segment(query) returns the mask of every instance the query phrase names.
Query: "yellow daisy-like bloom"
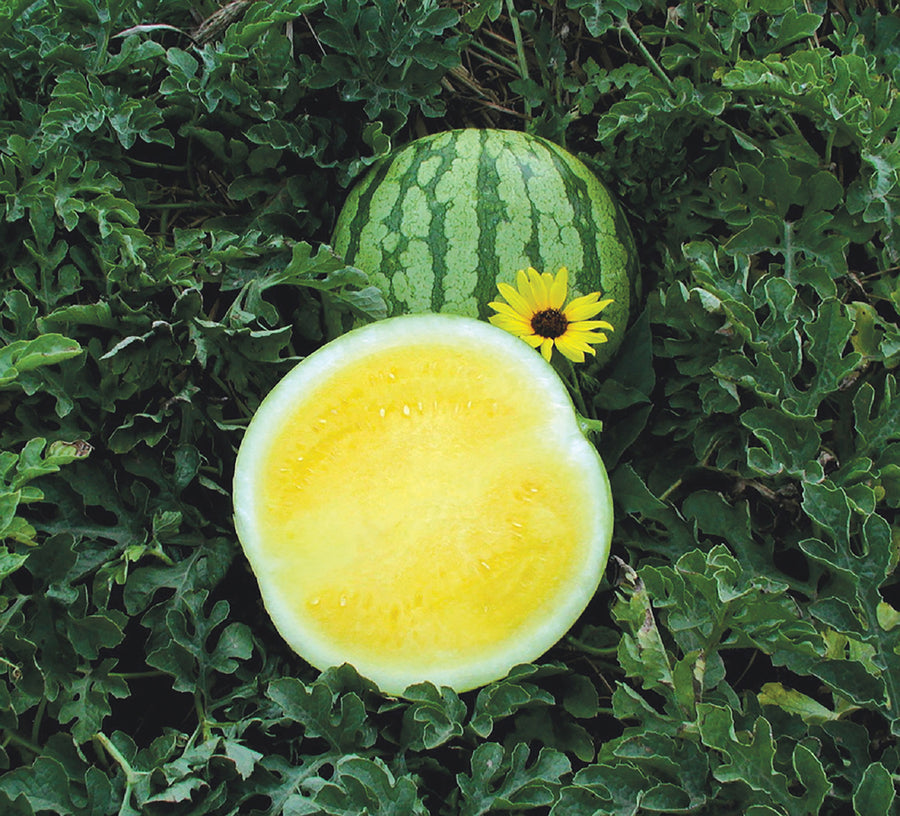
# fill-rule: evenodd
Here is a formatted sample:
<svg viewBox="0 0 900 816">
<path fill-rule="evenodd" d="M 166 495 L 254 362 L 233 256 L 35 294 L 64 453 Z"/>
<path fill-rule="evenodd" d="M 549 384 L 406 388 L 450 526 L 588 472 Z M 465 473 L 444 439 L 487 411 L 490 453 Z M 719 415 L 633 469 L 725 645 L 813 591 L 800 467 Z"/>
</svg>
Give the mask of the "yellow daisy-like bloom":
<svg viewBox="0 0 900 816">
<path fill-rule="evenodd" d="M 613 326 L 607 321 L 592 319 L 611 303 L 612 299 L 600 299 L 600 293 L 596 292 L 576 298 L 563 307 L 568 293 L 568 269 L 562 266 L 556 276 L 549 273 L 539 273 L 533 268 L 518 271 L 516 288 L 504 283 L 498 283 L 499 292 L 507 302 L 492 302 L 488 305 L 499 313 L 489 318 L 491 323 L 521 338 L 531 346 L 539 349 L 546 360 L 550 361 L 554 347 L 573 362 L 583 362 L 585 353 L 596 354 L 591 345 L 603 343 L 609 339 L 604 332 L 613 330 Z"/>
</svg>

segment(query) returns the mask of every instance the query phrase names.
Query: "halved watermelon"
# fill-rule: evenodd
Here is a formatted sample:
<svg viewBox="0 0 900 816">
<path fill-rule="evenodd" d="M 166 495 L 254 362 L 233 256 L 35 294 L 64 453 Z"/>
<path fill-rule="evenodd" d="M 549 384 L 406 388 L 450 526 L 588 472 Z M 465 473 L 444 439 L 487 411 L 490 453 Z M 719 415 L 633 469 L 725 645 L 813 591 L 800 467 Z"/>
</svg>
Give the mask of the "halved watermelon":
<svg viewBox="0 0 900 816">
<path fill-rule="evenodd" d="M 566 388 L 550 365 L 522 341 L 487 323 L 461 316 L 426 314 L 391 318 L 352 331 L 319 349 L 290 371 L 264 401 L 248 427 L 236 461 L 234 504 L 236 528 L 271 618 L 291 648 L 318 669 L 349 662 L 387 693 L 401 694 L 408 685 L 425 680 L 464 691 L 503 677 L 514 665 L 535 660 L 568 631 L 595 593 L 608 557 L 612 528 L 612 503 L 606 471 L 593 445 L 583 436 Z"/>
</svg>

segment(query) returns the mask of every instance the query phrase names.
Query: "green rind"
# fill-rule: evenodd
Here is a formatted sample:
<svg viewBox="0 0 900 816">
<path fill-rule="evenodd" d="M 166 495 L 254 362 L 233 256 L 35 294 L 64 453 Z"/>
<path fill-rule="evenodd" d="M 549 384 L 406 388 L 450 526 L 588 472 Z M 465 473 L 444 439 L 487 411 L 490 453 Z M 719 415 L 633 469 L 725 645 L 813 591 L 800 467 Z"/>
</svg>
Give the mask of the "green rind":
<svg viewBox="0 0 900 816">
<path fill-rule="evenodd" d="M 383 291 L 391 313 L 446 312 L 485 319 L 494 313 L 487 304 L 496 299 L 498 282 L 514 283 L 517 270 L 531 266 L 541 271 L 555 272 L 562 266 L 569 268 L 571 296 L 597 291 L 614 300 L 602 316 L 616 327 L 608 343 L 598 348 L 598 362 L 606 362 L 618 348 L 640 291 L 634 241 L 621 211 L 602 184 L 583 162 L 551 142 L 521 132 L 473 128 L 440 133 L 411 142 L 372 168 L 350 193 L 334 231 L 333 247 L 347 262 L 362 268 Z"/>
</svg>

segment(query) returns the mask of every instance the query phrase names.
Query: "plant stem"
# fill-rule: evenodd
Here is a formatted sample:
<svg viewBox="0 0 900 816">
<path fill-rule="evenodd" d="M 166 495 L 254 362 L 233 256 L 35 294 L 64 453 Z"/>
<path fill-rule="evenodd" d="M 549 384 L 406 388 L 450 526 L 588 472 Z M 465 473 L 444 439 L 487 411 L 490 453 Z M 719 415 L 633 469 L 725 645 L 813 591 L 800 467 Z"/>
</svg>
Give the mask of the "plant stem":
<svg viewBox="0 0 900 816">
<path fill-rule="evenodd" d="M 593 413 L 588 411 L 581 389 L 578 379 L 577 372 L 572 361 L 565 357 L 567 366 L 569 390 L 575 403 L 578 412 L 585 418 L 594 419 Z"/>
<path fill-rule="evenodd" d="M 175 562 L 173 559 L 160 549 L 154 548 L 150 548 L 145 551 L 146 555 L 151 555 L 155 557 L 166 565 L 169 566 L 174 566 Z"/>
<path fill-rule="evenodd" d="M 572 635 L 566 637 L 567 642 L 579 650 L 592 655 L 612 657 L 616 655 L 618 651 L 618 646 L 600 647 L 595 647 L 588 644 Z"/>
<path fill-rule="evenodd" d="M 827 169 L 832 164 L 832 156 L 834 143 L 836 135 L 836 127 L 829 130 L 827 137 L 825 150 L 824 165 Z"/>
<path fill-rule="evenodd" d="M 186 172 L 188 168 L 187 165 L 179 165 L 155 162 L 137 159 L 129 156 L 125 156 L 127 161 L 135 166 L 156 170 L 166 170 L 176 172 Z"/>
<path fill-rule="evenodd" d="M 528 68 L 521 31 L 515 9 L 513 0 L 506 0 L 507 11 L 512 29 L 517 53 L 519 71 L 521 78 L 527 80 L 529 76 Z M 529 102 L 523 98 L 526 114 L 531 115 L 531 107 Z"/>
<path fill-rule="evenodd" d="M 516 62 L 506 57 L 482 43 L 476 41 L 470 42 L 470 47 L 489 57 L 498 63 L 518 73 L 521 71 L 521 66 Z"/>
<path fill-rule="evenodd" d="M 42 754 L 42 747 L 33 741 L 26 738 L 13 731 L 3 730 L 3 745 L 12 744 L 28 751 L 36 756 Z"/>
<path fill-rule="evenodd" d="M 146 773 L 135 771 L 125 757 L 104 733 L 98 732 L 93 736 L 122 770 L 125 776 L 125 786 L 119 811 L 120 815 L 133 812 L 130 804 L 134 787 Z"/>
<path fill-rule="evenodd" d="M 210 739 L 212 731 L 210 723 L 207 717 L 205 708 L 200 690 L 197 690 L 194 695 L 195 710 L 200 726 L 202 741 L 205 742 Z"/>
<path fill-rule="evenodd" d="M 679 478 L 669 486 L 661 495 L 657 497 L 659 501 L 664 502 L 683 482 L 683 478 Z"/>
<path fill-rule="evenodd" d="M 46 709 L 47 701 L 47 697 L 42 697 L 34 717 L 31 734 L 31 742 L 34 744 L 38 744 L 38 739 L 44 713 Z"/>
<path fill-rule="evenodd" d="M 159 670 L 146 670 L 148 671 L 110 673 L 109 676 L 125 680 L 133 680 L 153 678 L 166 675 L 166 672 Z"/>
<path fill-rule="evenodd" d="M 671 93 L 675 94 L 676 90 L 671 80 L 628 23 L 627 20 L 623 20 L 618 29 L 627 36 L 638 50 L 651 69 L 664 83 Z"/>
<path fill-rule="evenodd" d="M 15 673 L 21 673 L 21 667 L 5 658 L 0 657 L 0 665 L 5 666 Z"/>
<path fill-rule="evenodd" d="M 103 732 L 99 732 L 94 735 L 96 740 L 100 743 L 112 759 L 118 764 L 125 774 L 127 784 L 131 785 L 140 778 L 140 774 L 133 769 L 130 764 L 124 756 L 119 750 Z"/>
<path fill-rule="evenodd" d="M 147 203 L 142 205 L 143 209 L 164 210 L 175 210 L 208 207 L 212 206 L 210 202 L 188 202 L 158 203 L 159 204 Z"/>
</svg>

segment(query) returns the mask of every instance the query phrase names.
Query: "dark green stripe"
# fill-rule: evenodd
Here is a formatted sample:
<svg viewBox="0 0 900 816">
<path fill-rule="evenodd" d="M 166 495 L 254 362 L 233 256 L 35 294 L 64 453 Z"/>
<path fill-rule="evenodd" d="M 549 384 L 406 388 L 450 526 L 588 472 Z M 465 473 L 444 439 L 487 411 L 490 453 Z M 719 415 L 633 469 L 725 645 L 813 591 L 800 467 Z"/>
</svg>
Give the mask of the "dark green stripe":
<svg viewBox="0 0 900 816">
<path fill-rule="evenodd" d="M 392 307 L 392 312 L 396 313 L 398 304 L 393 298 L 393 274 L 402 267 L 401 257 L 408 245 L 408 237 L 402 229 L 402 208 L 407 187 L 403 181 L 407 176 L 408 171 L 403 176 L 393 179 L 399 186 L 399 193 L 387 214 L 382 210 L 370 214 L 371 218 L 381 221 L 387 226 L 389 232 L 397 235 L 399 239 L 395 247 L 390 252 L 386 251 L 383 244 L 380 248 L 382 255 L 380 271 L 386 275 L 391 281 L 391 293 L 390 302 Z M 403 152 L 408 151 L 411 146 L 407 146 Z"/>
<path fill-rule="evenodd" d="M 582 268 L 572 282 L 573 288 L 580 290 L 582 294 L 597 290 L 598 281 L 602 287 L 604 271 L 601 266 L 597 243 L 600 235 L 609 236 L 610 225 L 605 229 L 594 221 L 587 181 L 579 176 L 559 152 L 559 148 L 551 143 L 540 139 L 563 182 L 566 192 L 566 197 L 573 210 L 573 225 L 577 231 L 582 245 L 583 257 Z M 591 274 L 591 270 L 596 270 L 596 274 Z"/>
<path fill-rule="evenodd" d="M 370 221 L 371 215 L 369 211 L 372 198 L 380 185 L 389 172 L 397 155 L 387 158 L 370 170 L 353 192 L 357 197 L 356 208 L 351 217 L 346 229 L 349 235 L 348 247 L 344 255 L 345 260 L 352 264 L 359 250 L 359 242 L 363 226 Z"/>
<path fill-rule="evenodd" d="M 508 213 L 504 202 L 500 200 L 498 190 L 500 181 L 495 162 L 485 148 L 488 139 L 496 139 L 496 133 L 485 130 L 479 134 L 480 150 L 478 161 L 476 186 L 479 193 L 479 205 L 476 210 L 478 233 L 477 249 L 478 265 L 478 274 L 475 293 L 479 306 L 479 317 L 485 318 L 494 313 L 486 304 L 497 297 L 498 260 L 496 256 L 496 227 L 499 222 L 508 218 Z"/>
<path fill-rule="evenodd" d="M 525 250 L 529 264 L 539 272 L 549 272 L 554 273 L 558 270 L 550 270 L 545 268 L 546 262 L 541 250 L 539 224 L 544 216 L 534 203 L 529 198 L 531 228 L 529 237 L 525 244 Z M 537 143 L 523 140 L 522 145 L 516 145 L 515 153 L 520 172 L 527 189 L 528 181 L 537 175 L 533 165 L 527 158 L 533 156 L 535 165 L 540 166 L 540 160 L 535 149 Z"/>
<path fill-rule="evenodd" d="M 614 201 L 615 213 L 615 231 L 616 239 L 624 246 L 628 260 L 626 272 L 628 278 L 631 310 L 634 310 L 642 295 L 642 289 L 640 271 L 638 266 L 636 245 L 629 225 L 622 208 Z"/>
<path fill-rule="evenodd" d="M 447 271 L 446 258 L 448 243 L 446 232 L 446 218 L 449 202 L 438 203 L 436 193 L 436 186 L 457 157 L 456 144 L 458 140 L 458 134 L 454 133 L 453 139 L 439 151 L 432 151 L 426 158 L 436 155 L 440 157 L 441 161 L 431 180 L 424 189 L 431 214 L 428 239 L 431 251 L 433 279 L 431 303 L 433 312 L 439 312 L 444 304 L 444 279 Z"/>
<path fill-rule="evenodd" d="M 383 247 L 382 270 L 390 279 L 398 271 L 416 272 L 406 268 L 401 258 L 409 245 L 408 224 L 404 224 L 403 207 L 408 190 L 415 187 L 423 190 L 429 211 L 427 239 L 431 253 L 435 281 L 432 291 L 432 310 L 438 311 L 443 302 L 442 280 L 445 269 L 444 258 L 446 250 L 446 238 L 444 234 L 444 218 L 447 205 L 436 202 L 435 187 L 455 157 L 454 140 L 440 148 L 432 147 L 436 137 L 415 141 L 402 150 L 415 152 L 413 159 L 402 176 L 395 180 L 400 185 L 400 194 L 385 217 L 378 213 L 371 214 L 384 222 L 389 231 L 397 235 L 399 239 L 393 251 L 385 252 Z M 437 156 L 440 162 L 430 181 L 424 186 L 418 183 L 418 173 L 422 163 Z"/>
<path fill-rule="evenodd" d="M 603 281 L 604 276 L 616 278 L 618 270 L 602 270 L 598 244 L 600 240 L 621 241 L 629 251 L 632 243 L 623 240 L 629 229 L 617 211 L 614 223 L 595 223 L 590 195 L 590 169 L 571 165 L 566 153 L 552 143 L 517 132 L 477 130 L 476 182 L 479 198 L 475 216 L 477 226 L 476 247 L 478 265 L 475 295 L 482 319 L 488 317 L 491 311 L 486 304 L 497 297 L 497 277 L 510 278 L 516 270 L 501 269 L 497 243 L 497 226 L 510 220 L 509 203 L 499 198 L 500 177 L 494 156 L 488 147 L 499 143 L 514 158 L 525 185 L 539 174 L 556 173 L 561 179 L 567 201 L 573 212 L 571 223 L 578 234 L 583 256 L 582 268 L 570 270 L 572 287 L 582 293 L 601 289 L 615 280 Z M 409 223 L 404 223 L 403 206 L 412 188 L 422 190 L 426 208 L 421 214 L 425 227 L 421 238 L 428 243 L 432 267 L 431 307 L 438 312 L 445 304 L 446 254 L 456 238 L 446 233 L 447 203 L 437 202 L 436 188 L 460 154 L 458 142 L 461 135 L 474 131 L 456 130 L 448 136 L 446 132 L 410 143 L 370 170 L 359 186 L 354 211 L 340 222 L 346 226 L 348 247 L 345 254 L 351 264 L 358 253 L 364 226 L 371 221 L 382 223 L 397 240 L 395 248 L 388 253 L 382 245 L 380 270 L 390 279 L 400 270 L 414 274 L 419 270 L 407 269 L 401 258 L 410 246 Z M 557 272 L 543 267 L 552 260 L 542 252 L 540 237 L 540 218 L 553 218 L 553 213 L 542 213 L 530 199 L 524 202 L 530 213 L 530 223 L 521 225 L 529 233 L 521 236 L 526 262 L 543 272 Z M 377 190 L 386 180 L 398 185 L 398 193 L 387 210 L 384 206 L 372 213 L 372 202 Z M 436 160 L 438 165 L 425 185 L 419 184 L 418 175 L 423 163 Z M 409 163 L 401 174 L 396 165 L 401 156 Z M 396 309 L 397 304 L 392 291 L 387 298 Z M 567 215 L 562 222 L 570 223 Z"/>
</svg>

